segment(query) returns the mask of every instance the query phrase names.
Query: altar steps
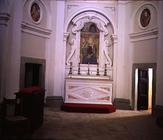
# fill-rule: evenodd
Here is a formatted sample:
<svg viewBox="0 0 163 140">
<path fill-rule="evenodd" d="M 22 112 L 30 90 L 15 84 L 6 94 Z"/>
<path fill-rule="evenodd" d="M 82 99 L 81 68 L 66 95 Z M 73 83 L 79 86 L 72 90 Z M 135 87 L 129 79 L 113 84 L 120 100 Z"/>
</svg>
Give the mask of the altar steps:
<svg viewBox="0 0 163 140">
<path fill-rule="evenodd" d="M 62 110 L 70 112 L 75 112 L 90 113 L 111 113 L 116 111 L 116 109 L 114 105 L 98 104 L 86 104 L 70 103 L 64 103 L 61 108 Z"/>
</svg>

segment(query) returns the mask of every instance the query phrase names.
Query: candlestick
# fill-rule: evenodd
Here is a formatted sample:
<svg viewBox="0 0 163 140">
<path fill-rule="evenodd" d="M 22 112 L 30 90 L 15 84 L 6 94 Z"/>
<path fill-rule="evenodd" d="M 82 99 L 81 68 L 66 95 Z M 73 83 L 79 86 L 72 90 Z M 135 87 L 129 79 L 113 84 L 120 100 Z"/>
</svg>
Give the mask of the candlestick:
<svg viewBox="0 0 163 140">
<path fill-rule="evenodd" d="M 88 70 L 87 75 L 90 75 L 89 65 L 89 61 L 88 63 Z"/>
<path fill-rule="evenodd" d="M 105 64 L 104 72 L 104 76 L 107 76 L 107 64 Z"/>
<path fill-rule="evenodd" d="M 78 65 L 78 75 L 80 75 L 80 62 Z"/>
<path fill-rule="evenodd" d="M 97 62 L 97 74 L 95 75 L 99 75 L 99 64 Z"/>
<path fill-rule="evenodd" d="M 72 62 L 70 62 L 70 66 L 69 75 L 72 74 Z"/>
</svg>

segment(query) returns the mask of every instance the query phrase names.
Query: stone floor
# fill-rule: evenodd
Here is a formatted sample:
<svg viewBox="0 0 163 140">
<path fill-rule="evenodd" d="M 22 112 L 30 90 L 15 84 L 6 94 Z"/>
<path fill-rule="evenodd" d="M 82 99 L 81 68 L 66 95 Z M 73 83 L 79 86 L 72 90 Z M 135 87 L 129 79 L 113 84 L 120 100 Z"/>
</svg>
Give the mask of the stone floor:
<svg viewBox="0 0 163 140">
<path fill-rule="evenodd" d="M 150 112 L 146 111 L 131 111 L 117 110 L 116 112 L 108 114 L 85 113 L 78 113 L 66 112 L 62 111 L 58 108 L 50 108 L 46 107 L 45 110 L 44 115 L 44 122 L 42 126 L 37 130 L 36 130 L 32 136 L 32 139 L 61 140 L 162 140 L 163 138 L 163 129 L 158 127 L 156 124 L 156 120 L 155 118 L 151 116 Z"/>
</svg>

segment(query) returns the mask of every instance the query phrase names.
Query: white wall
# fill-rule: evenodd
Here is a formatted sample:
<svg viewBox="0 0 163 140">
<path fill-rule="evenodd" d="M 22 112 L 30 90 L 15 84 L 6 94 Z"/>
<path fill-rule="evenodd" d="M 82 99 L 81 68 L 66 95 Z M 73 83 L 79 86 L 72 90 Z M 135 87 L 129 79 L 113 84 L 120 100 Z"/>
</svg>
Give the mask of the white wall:
<svg viewBox="0 0 163 140">
<path fill-rule="evenodd" d="M 155 39 L 149 39 L 151 40 L 146 40 L 135 42 L 133 45 L 133 63 L 156 63 L 156 59 L 157 55 L 156 50 L 157 52 L 157 40 Z"/>
<path fill-rule="evenodd" d="M 157 76 L 156 79 L 157 77 L 156 81 L 157 79 L 156 92 L 156 104 L 158 105 L 162 105 L 163 107 L 163 1 L 159 1 L 159 14 L 158 12 L 159 16 L 158 20 L 159 30 L 159 36 L 158 40 L 157 53 Z"/>
<path fill-rule="evenodd" d="M 30 57 L 36 58 L 40 58 L 45 59 L 46 47 L 46 39 L 41 37 L 30 34 L 24 33 L 22 33 L 22 36 L 21 40 L 22 38 L 21 52 L 21 56 Z"/>
</svg>

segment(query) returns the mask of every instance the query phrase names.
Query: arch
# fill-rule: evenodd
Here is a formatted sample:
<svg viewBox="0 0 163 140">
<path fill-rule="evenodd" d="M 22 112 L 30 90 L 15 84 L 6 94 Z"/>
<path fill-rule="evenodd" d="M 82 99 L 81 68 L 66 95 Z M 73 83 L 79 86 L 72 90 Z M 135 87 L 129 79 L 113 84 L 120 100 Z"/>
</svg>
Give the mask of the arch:
<svg viewBox="0 0 163 140">
<path fill-rule="evenodd" d="M 98 29 L 101 31 L 105 32 L 105 35 L 109 34 L 108 33 L 108 29 L 107 31 L 106 26 L 111 22 L 101 15 L 101 14 L 90 11 L 85 11 L 87 12 L 84 12 L 74 17 L 71 22 L 74 26 L 75 25 L 73 29 L 72 30 L 73 34 L 74 33 L 77 31 L 81 30 L 84 26 L 84 24 L 88 22 L 92 22 L 96 24 Z M 112 25 L 111 26 L 113 29 Z M 84 20 L 81 20 L 82 19 Z"/>
<path fill-rule="evenodd" d="M 79 15 L 85 12 L 89 12 L 90 11 L 96 13 L 97 13 L 110 22 L 111 25 L 113 29 L 113 33 L 116 34 L 117 30 L 116 29 L 116 25 L 114 21 L 111 17 L 108 17 L 108 16 L 105 12 L 100 9 L 96 8 L 89 7 L 81 9 L 76 12 L 74 12 L 71 16 L 70 14 L 69 19 L 68 17 L 65 23 L 64 33 L 65 32 L 66 33 L 68 29 L 69 25 L 74 18 Z"/>
</svg>

